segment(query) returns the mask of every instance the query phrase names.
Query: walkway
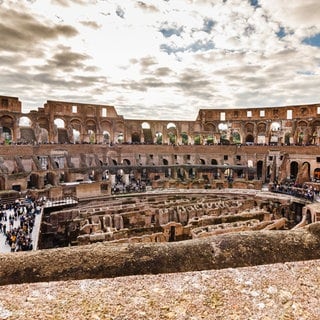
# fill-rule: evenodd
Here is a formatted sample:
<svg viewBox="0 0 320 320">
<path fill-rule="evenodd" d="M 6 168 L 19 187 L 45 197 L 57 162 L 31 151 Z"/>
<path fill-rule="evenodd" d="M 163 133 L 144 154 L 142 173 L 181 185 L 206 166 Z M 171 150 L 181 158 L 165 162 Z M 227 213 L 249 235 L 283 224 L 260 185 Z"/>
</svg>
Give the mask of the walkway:
<svg viewBox="0 0 320 320">
<path fill-rule="evenodd" d="M 41 223 L 42 217 L 43 209 L 42 209 L 40 214 L 36 215 L 34 224 L 31 236 L 33 246 L 33 250 L 36 250 L 38 245 L 38 241 Z M 1 231 L 0 233 L 0 253 L 6 253 L 11 252 L 11 249 L 9 245 L 5 243 L 6 239 L 6 237 Z M 15 228 L 15 227 L 19 228 L 20 226 L 20 220 L 19 219 L 15 220 L 14 219 L 14 223 L 13 227 Z M 2 224 L 6 224 L 7 230 L 10 230 L 9 223 L 9 219 L 7 219 L 7 221 L 2 220 Z M 7 214 L 7 218 L 8 217 L 15 212 L 12 208 L 11 210 L 5 210 Z"/>
</svg>

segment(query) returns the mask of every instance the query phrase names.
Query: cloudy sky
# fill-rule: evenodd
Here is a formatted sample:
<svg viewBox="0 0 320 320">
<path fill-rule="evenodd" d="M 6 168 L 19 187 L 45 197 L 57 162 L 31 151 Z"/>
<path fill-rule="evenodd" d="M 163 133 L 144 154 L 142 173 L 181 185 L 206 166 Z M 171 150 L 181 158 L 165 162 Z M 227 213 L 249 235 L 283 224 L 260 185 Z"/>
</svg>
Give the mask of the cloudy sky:
<svg viewBox="0 0 320 320">
<path fill-rule="evenodd" d="M 110 105 L 114 105 L 117 111 L 126 118 L 194 120 L 200 108 L 260 107 L 320 103 L 320 9 L 319 0 L 144 0 L 0 0 L 0 77 L 1 95 L 16 96 L 21 100 L 25 111 L 42 107 L 46 100 L 57 100 Z"/>
</svg>

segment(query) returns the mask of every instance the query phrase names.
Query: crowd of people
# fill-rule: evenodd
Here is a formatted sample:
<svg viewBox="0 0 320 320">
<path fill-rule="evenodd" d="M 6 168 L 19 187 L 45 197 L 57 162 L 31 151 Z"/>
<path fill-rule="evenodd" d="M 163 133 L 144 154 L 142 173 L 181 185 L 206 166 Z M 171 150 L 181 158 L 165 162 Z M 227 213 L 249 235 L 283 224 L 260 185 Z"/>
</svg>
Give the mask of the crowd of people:
<svg viewBox="0 0 320 320">
<path fill-rule="evenodd" d="M 294 182 L 286 181 L 288 182 L 280 183 L 276 181 L 275 181 L 271 189 L 272 192 L 275 192 L 287 194 L 297 197 L 306 199 L 313 202 L 313 201 L 319 197 L 319 191 L 316 189 L 311 185 L 304 184 L 300 185 L 299 185 Z"/>
<path fill-rule="evenodd" d="M 5 240 L 5 245 L 7 245 L 11 248 L 11 252 L 22 251 L 28 251 L 33 249 L 32 233 L 35 222 L 36 215 L 41 213 L 41 204 L 27 196 L 25 199 L 16 199 L 13 203 L 5 204 L 0 204 L 0 233 L 4 234 Z"/>
</svg>

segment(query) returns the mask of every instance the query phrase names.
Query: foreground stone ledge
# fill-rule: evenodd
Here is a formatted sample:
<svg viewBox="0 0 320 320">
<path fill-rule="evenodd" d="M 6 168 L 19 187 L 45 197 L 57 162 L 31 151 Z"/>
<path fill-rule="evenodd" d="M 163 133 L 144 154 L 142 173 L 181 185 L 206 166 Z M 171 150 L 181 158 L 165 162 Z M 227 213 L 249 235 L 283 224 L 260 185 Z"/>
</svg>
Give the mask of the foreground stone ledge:
<svg viewBox="0 0 320 320">
<path fill-rule="evenodd" d="M 105 278 L 133 275 L 169 273 L 240 267 L 295 261 L 320 259 L 320 222 L 301 229 L 284 231 L 257 231 L 228 234 L 188 241 L 168 243 L 147 243 L 125 244 L 100 243 L 92 245 L 26 252 L 10 253 L 0 255 L 0 285 L 23 283 L 82 279 Z"/>
</svg>

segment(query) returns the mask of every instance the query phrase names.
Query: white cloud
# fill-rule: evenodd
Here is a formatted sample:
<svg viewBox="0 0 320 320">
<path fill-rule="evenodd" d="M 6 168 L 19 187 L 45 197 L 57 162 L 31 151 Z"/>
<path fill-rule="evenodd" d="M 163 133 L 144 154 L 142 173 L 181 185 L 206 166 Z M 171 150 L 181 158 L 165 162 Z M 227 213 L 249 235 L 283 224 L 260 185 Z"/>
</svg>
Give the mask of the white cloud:
<svg viewBox="0 0 320 320">
<path fill-rule="evenodd" d="M 0 31 L 3 36 L 0 46 L 0 84 L 4 95 L 18 96 L 26 107 L 40 107 L 48 99 L 114 104 L 117 110 L 127 118 L 195 119 L 198 108 L 211 108 L 279 105 L 316 102 L 320 78 L 319 72 L 320 54 L 319 47 L 303 44 L 303 40 L 320 32 L 318 21 L 320 10 L 317 0 L 294 1 L 278 0 L 258 0 L 258 6 L 252 6 L 249 1 L 237 0 L 172 0 L 168 1 L 152 0 L 148 1 L 82 0 L 5 0 L 0 3 Z"/>
</svg>

